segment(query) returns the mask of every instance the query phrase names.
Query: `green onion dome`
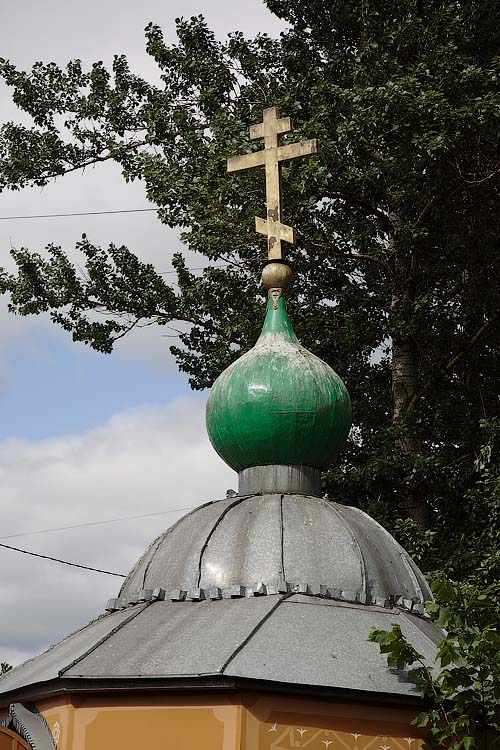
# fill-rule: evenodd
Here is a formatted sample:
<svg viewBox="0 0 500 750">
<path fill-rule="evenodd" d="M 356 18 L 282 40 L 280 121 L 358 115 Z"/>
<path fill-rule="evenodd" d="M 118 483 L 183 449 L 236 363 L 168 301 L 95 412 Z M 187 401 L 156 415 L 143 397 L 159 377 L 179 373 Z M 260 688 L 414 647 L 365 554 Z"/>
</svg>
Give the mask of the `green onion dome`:
<svg viewBox="0 0 500 750">
<path fill-rule="evenodd" d="M 272 465 L 301 465 L 321 469 L 330 465 L 341 449 L 349 432 L 351 421 L 351 405 L 348 392 L 343 382 L 331 367 L 300 345 L 294 333 L 282 296 L 269 298 L 266 317 L 260 337 L 254 347 L 226 369 L 214 383 L 207 405 L 206 417 L 208 434 L 215 450 L 229 466 L 240 472 L 248 467 Z"/>
</svg>

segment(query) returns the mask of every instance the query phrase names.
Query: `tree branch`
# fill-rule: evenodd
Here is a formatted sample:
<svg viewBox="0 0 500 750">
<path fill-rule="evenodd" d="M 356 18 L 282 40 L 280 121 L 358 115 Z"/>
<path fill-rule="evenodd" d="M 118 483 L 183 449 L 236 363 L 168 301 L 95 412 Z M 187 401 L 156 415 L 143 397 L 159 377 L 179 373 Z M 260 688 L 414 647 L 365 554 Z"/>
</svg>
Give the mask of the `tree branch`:
<svg viewBox="0 0 500 750">
<path fill-rule="evenodd" d="M 454 368 L 465 356 L 470 349 L 474 347 L 477 342 L 484 336 L 499 318 L 499 314 L 498 312 L 483 324 L 462 348 L 459 352 L 450 359 L 445 367 L 445 371 L 448 372 Z"/>
<path fill-rule="evenodd" d="M 381 266 L 391 273 L 391 269 L 389 263 L 382 258 L 378 258 L 374 256 L 368 254 L 353 252 L 349 252 L 347 257 L 355 259 L 366 260 Z M 309 240 L 308 244 L 319 249 L 324 250 L 328 253 L 332 250 L 332 246 L 322 243 L 316 242 Z"/>
<path fill-rule="evenodd" d="M 494 316 L 484 323 L 462 348 L 458 353 L 454 355 L 442 369 L 443 373 L 449 373 L 466 355 L 475 345 L 489 330 L 500 317 L 498 312 Z M 409 412 L 413 411 L 423 396 L 429 391 L 430 383 L 429 383 L 418 392 L 415 392 L 406 406 L 406 411 Z"/>
<path fill-rule="evenodd" d="M 63 169 L 59 171 L 46 174 L 39 178 L 30 177 L 29 180 L 39 179 L 48 180 L 68 174 L 76 171 L 83 170 L 87 167 L 99 163 L 105 162 L 116 158 L 118 152 L 114 152 L 103 156 L 97 155 L 79 164 Z M 128 151 L 136 149 L 146 144 L 146 140 L 145 141 L 137 142 L 127 145 L 120 146 L 119 150 L 124 151 Z"/>
<path fill-rule="evenodd" d="M 394 232 L 394 227 L 387 213 L 386 213 L 381 209 L 373 206 L 368 200 L 363 197 L 340 191 L 330 192 L 326 197 L 340 199 L 352 204 L 366 209 L 367 213 L 379 219 L 386 233 L 391 234 Z"/>
<path fill-rule="evenodd" d="M 139 322 L 142 319 L 140 318 L 141 317 L 137 318 L 119 334 L 118 334 L 112 338 L 113 345 L 117 340 L 118 340 L 122 338 L 128 334 Z"/>
</svg>

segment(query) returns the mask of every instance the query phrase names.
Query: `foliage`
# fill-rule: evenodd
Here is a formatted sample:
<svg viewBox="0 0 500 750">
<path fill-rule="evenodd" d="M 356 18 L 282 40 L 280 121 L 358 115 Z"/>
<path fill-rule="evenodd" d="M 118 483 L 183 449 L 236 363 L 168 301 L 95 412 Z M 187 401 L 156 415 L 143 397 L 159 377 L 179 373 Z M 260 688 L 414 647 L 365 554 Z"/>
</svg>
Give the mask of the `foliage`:
<svg viewBox="0 0 500 750">
<path fill-rule="evenodd" d="M 406 535 L 407 548 L 417 561 L 426 561 L 428 567 L 435 566 L 433 589 L 436 601 L 427 603 L 426 608 L 438 627 L 445 629 L 437 651 L 436 666 L 425 664 L 422 657 L 405 638 L 399 625 L 393 624 L 391 631 L 372 629 L 370 640 L 379 643 L 381 652 L 387 654 L 389 666 L 399 669 L 410 667 L 408 675 L 419 687 L 428 706 L 414 721 L 416 726 L 430 732 L 433 746 L 461 750 L 497 747 L 500 735 L 500 435 L 500 419 L 482 421 L 483 443 L 475 462 L 476 480 L 465 497 L 471 521 L 463 530 L 457 546 L 445 567 L 447 575 L 462 574 L 464 581 L 457 583 L 447 578 L 444 571 L 436 572 L 441 558 L 434 546 L 432 532 L 419 530 L 412 521 L 399 521 L 399 532 Z"/>
<path fill-rule="evenodd" d="M 474 469 L 463 497 L 464 511 L 467 515 L 467 523 L 461 528 L 456 529 L 454 535 L 454 544 L 451 554 L 444 555 L 435 541 L 442 536 L 436 531 L 419 529 L 412 519 L 400 519 L 395 522 L 394 529 L 400 542 L 418 564 L 432 577 L 440 573 L 486 588 L 500 580 L 500 419 L 494 418 L 490 420 L 481 420 L 480 424 L 482 443 L 478 450 L 474 464 Z"/>
<path fill-rule="evenodd" d="M 167 46 L 157 25 L 146 28 L 147 50 L 160 68 L 161 85 L 154 85 L 132 73 L 124 56 L 117 56 L 110 72 L 99 62 L 86 71 L 77 59 L 64 68 L 39 62 L 28 73 L 3 60 L 0 71 L 18 106 L 32 117 L 32 127 L 6 122 L 0 130 L 0 189 L 20 190 L 109 159 L 119 164 L 126 180 L 143 179 L 147 195 L 165 225 L 180 228 L 185 246 L 211 264 L 199 276 L 189 270 L 181 254 L 176 256 L 177 288 L 125 247 L 98 248 L 84 235 L 75 255 L 53 246 L 39 253 L 21 247 L 13 252 L 17 273 L 0 273 L 0 288 L 10 295 L 12 311 L 21 314 L 47 313 L 76 339 L 105 352 L 134 326 L 157 323 L 180 337 L 172 352 L 194 388 L 207 388 L 226 365 L 255 342 L 262 317 L 262 298 L 257 279 L 266 248 L 252 227 L 263 210 L 264 178 L 259 172 L 229 177 L 225 173 L 225 157 L 249 151 L 248 126 L 261 119 L 263 107 L 277 105 L 296 122 L 293 139 L 320 137 L 321 157 L 292 163 L 284 169 L 286 221 L 297 229 L 298 244 L 289 250 L 296 278 L 288 301 L 298 335 L 310 349 L 335 367 L 348 384 L 354 407 L 355 429 L 341 463 L 325 477 L 329 494 L 370 512 L 418 551 L 425 569 L 445 568 L 459 579 L 479 566 L 486 506 L 472 510 L 477 489 L 474 463 L 482 442 L 480 420 L 498 417 L 499 296 L 500 260 L 497 225 L 500 212 L 500 5 L 492 0 L 342 0 L 267 0 L 268 7 L 287 22 L 290 28 L 276 41 L 262 34 L 247 40 L 239 31 L 220 42 L 200 17 L 177 21 L 178 44 Z M 454 555 L 466 528 L 475 544 L 466 544 L 467 555 Z"/>
<path fill-rule="evenodd" d="M 398 536 L 427 572 L 442 571 L 462 584 L 446 584 L 437 576 L 438 621 L 449 629 L 440 647 L 441 677 L 430 674 L 398 632 L 372 634 L 397 666 L 417 664 L 411 673 L 437 705 L 423 717 L 438 743 L 466 749 L 476 743 L 475 732 L 499 724 L 493 703 L 498 687 L 498 618 L 500 433 L 497 365 L 500 349 L 498 218 L 500 214 L 500 4 L 492 0 L 269 0 L 266 5 L 289 25 L 277 41 L 262 34 L 247 40 L 239 31 L 219 42 L 201 17 L 177 20 L 178 43 L 169 47 L 155 24 L 146 27 L 146 49 L 158 65 L 162 83 L 156 86 L 134 74 L 123 56 L 116 56 L 111 72 L 98 62 L 88 71 L 75 59 L 64 68 L 39 62 L 27 73 L 2 60 L 0 72 L 18 106 L 32 118 L 32 127 L 6 122 L 0 130 L 0 189 L 19 190 L 110 159 L 120 165 L 125 180 L 141 180 L 164 225 L 179 228 L 186 249 L 201 256 L 206 270 L 193 274 L 180 253 L 173 259 L 178 278 L 173 286 L 127 247 L 99 248 L 85 234 L 73 253 L 51 245 L 43 251 L 13 250 L 16 272 L 0 271 L 0 290 L 10 295 L 11 311 L 25 315 L 46 313 L 77 340 L 106 353 L 133 327 L 155 323 L 179 337 L 172 351 L 194 389 L 208 387 L 223 368 L 254 343 L 263 316 L 259 274 L 266 248 L 254 231 L 254 217 L 263 214 L 264 176 L 258 171 L 228 178 L 224 159 L 262 145 L 248 141 L 248 127 L 261 119 L 264 107 L 277 105 L 295 120 L 293 139 L 319 137 L 321 157 L 292 163 L 284 169 L 286 222 L 296 228 L 298 241 L 288 254 L 296 273 L 288 304 L 300 339 L 344 377 L 353 399 L 355 427 L 341 462 L 324 477 L 328 494 L 369 511 Z"/>
<path fill-rule="evenodd" d="M 445 747 L 454 750 L 495 747 L 500 737 L 500 591 L 498 584 L 483 590 L 474 585 L 452 583 L 444 577 L 437 577 L 433 586 L 436 602 L 427 602 L 428 613 L 434 617 L 436 626 L 446 629 L 439 643 L 435 667 L 427 665 L 423 658 L 405 638 L 399 625 L 394 623 L 391 631 L 372 629 L 369 639 L 379 644 L 381 653 L 386 653 L 389 666 L 402 671 L 410 666 L 408 675 L 419 687 L 428 706 L 414 719 L 415 726 L 429 731 L 432 747 Z"/>
</svg>

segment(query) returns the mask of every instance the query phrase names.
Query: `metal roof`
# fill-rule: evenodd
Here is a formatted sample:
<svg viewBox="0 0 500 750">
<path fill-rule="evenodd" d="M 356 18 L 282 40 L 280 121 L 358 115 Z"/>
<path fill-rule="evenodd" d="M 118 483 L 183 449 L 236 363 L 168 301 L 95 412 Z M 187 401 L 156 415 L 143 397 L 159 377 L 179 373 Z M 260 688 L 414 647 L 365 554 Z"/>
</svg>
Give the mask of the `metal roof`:
<svg viewBox="0 0 500 750">
<path fill-rule="evenodd" d="M 295 594 L 276 594 L 269 596 L 194 602 L 155 601 L 131 605 L 123 610 L 107 614 L 67 638 L 41 655 L 8 673 L 0 679 L 0 696 L 22 695 L 27 687 L 64 679 L 66 688 L 71 690 L 71 682 L 87 678 L 119 681 L 122 688 L 127 679 L 152 681 L 160 687 L 175 678 L 208 676 L 273 682 L 291 686 L 296 684 L 346 690 L 358 690 L 395 696 L 417 696 L 418 692 L 405 673 L 387 668 L 386 657 L 380 654 L 378 645 L 367 641 L 371 626 L 388 629 L 393 622 L 400 623 L 403 632 L 429 663 L 433 662 L 440 633 L 430 622 L 402 610 L 354 604 Z"/>
<path fill-rule="evenodd" d="M 368 641 L 368 635 L 372 627 L 390 629 L 392 622 L 400 623 L 403 633 L 417 650 L 432 663 L 439 632 L 431 625 L 431 639 L 425 629 L 429 624 L 420 618 L 405 612 L 331 602 L 300 595 L 295 595 L 282 602 L 273 615 L 265 621 L 246 646 L 237 654 L 228 667 L 226 674 L 254 679 L 265 679 L 268 674 L 278 682 L 394 694 L 415 695 L 419 693 L 404 673 L 387 668 L 386 657 L 380 654 L 378 645 Z"/>
<path fill-rule="evenodd" d="M 128 609 L 109 615 L 101 617 L 67 637 L 41 654 L 27 661 L 0 677 L 0 694 L 30 684 L 48 681 L 58 677 L 62 670 L 84 654 L 102 640 L 108 638 L 113 629 L 117 628 L 140 611 L 138 606 L 134 610 Z"/>
<path fill-rule="evenodd" d="M 423 616 L 423 602 L 432 596 L 424 577 L 400 545 L 376 522 L 360 510 L 310 496 L 290 493 L 230 497 L 197 508 L 157 538 L 129 574 L 117 599 L 109 602 L 107 613 L 43 653 L 0 678 L 0 697 L 21 699 L 33 689 L 50 692 L 60 684 L 67 688 L 86 680 L 124 687 L 138 683 L 167 687 L 177 680 L 208 680 L 219 684 L 243 680 L 264 681 L 284 686 L 303 685 L 323 689 L 362 691 L 404 697 L 419 695 L 405 674 L 389 669 L 376 644 L 367 641 L 371 627 L 389 629 L 395 621 L 419 652 L 432 664 L 441 633 Z"/>
<path fill-rule="evenodd" d="M 321 585 L 345 592 L 355 592 L 366 599 L 399 597 L 421 604 L 433 597 L 423 576 L 408 555 L 386 530 L 361 510 L 310 496 L 291 494 L 265 494 L 232 497 L 202 506 L 186 516 L 157 538 L 132 570 L 121 589 L 120 597 L 128 602 L 142 589 L 189 590 L 203 588 L 241 586 L 248 587 L 284 580 L 293 585 L 307 585 L 318 592 Z"/>
</svg>

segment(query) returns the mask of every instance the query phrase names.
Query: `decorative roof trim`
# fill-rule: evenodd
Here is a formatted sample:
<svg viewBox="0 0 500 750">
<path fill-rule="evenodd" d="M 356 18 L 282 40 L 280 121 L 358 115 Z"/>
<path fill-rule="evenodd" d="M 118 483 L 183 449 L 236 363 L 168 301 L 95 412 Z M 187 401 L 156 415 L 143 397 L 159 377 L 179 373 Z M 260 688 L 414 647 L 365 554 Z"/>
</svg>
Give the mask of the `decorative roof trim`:
<svg viewBox="0 0 500 750">
<path fill-rule="evenodd" d="M 51 732 L 45 720 L 41 714 L 30 710 L 20 703 L 14 703 L 9 706 L 9 713 L 6 719 L 0 723 L 0 725 L 17 732 L 21 737 L 29 743 L 34 750 L 57 750 L 57 746 L 54 742 Z"/>
<path fill-rule="evenodd" d="M 365 592 L 357 591 L 346 591 L 327 585 L 316 585 L 305 582 L 292 582 L 280 580 L 269 582 L 257 582 L 254 586 L 234 585 L 228 588 L 215 587 L 207 589 L 201 588 L 166 590 L 162 588 L 148 589 L 143 589 L 128 598 L 122 597 L 109 600 L 105 608 L 107 612 L 114 612 L 139 603 L 168 600 L 173 601 L 195 601 L 214 600 L 283 594 L 300 594 L 369 606 L 376 606 L 384 608 L 399 608 L 421 617 L 428 618 L 423 601 L 414 599 L 409 599 L 401 595 L 395 594 L 388 597 L 371 596 Z"/>
</svg>

